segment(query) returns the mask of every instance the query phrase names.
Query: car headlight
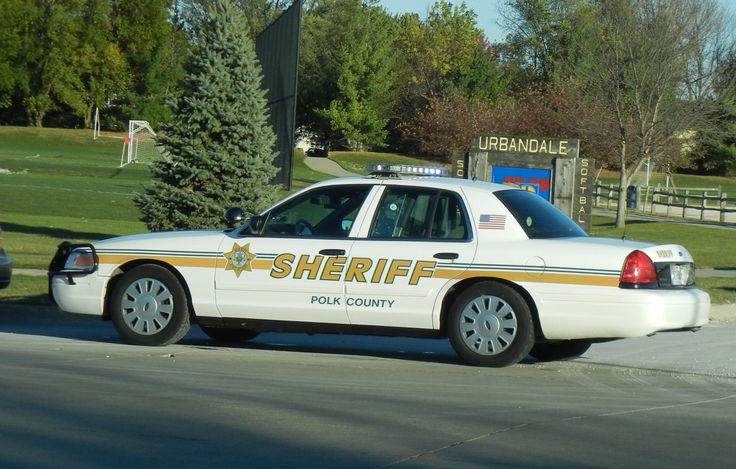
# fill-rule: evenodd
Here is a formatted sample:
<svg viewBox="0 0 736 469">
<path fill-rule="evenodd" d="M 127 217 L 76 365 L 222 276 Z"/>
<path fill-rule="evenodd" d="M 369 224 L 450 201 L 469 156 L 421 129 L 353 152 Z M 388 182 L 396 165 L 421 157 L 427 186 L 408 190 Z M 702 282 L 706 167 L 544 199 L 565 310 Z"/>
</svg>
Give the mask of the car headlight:
<svg viewBox="0 0 736 469">
<path fill-rule="evenodd" d="M 94 255 L 91 251 L 80 249 L 78 249 L 71 252 L 64 266 L 64 270 L 71 271 L 77 271 L 91 273 L 96 269 L 96 260 Z"/>
</svg>

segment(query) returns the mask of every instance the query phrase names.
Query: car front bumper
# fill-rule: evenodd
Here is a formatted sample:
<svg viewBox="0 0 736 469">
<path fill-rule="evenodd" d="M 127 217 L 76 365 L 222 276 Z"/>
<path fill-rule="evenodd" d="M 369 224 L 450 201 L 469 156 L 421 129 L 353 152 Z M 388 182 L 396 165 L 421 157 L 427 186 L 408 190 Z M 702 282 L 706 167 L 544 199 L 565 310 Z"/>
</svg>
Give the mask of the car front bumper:
<svg viewBox="0 0 736 469">
<path fill-rule="evenodd" d="M 51 261 L 48 272 L 49 282 L 49 296 L 63 311 L 82 314 L 104 315 L 104 305 L 107 282 L 108 278 L 100 276 L 98 272 L 99 261 L 94 246 L 90 244 L 73 244 L 64 241 L 58 247 L 57 251 Z M 94 258 L 94 265 L 88 270 L 65 268 L 66 261 L 73 251 L 78 248 L 89 250 Z"/>
<path fill-rule="evenodd" d="M 50 294 L 53 300 L 63 311 L 76 313 L 102 316 L 104 311 L 104 300 L 106 292 L 106 278 L 99 277 L 96 273 L 91 275 L 74 277 L 73 280 L 63 275 L 55 275 L 50 278 Z"/>
</svg>

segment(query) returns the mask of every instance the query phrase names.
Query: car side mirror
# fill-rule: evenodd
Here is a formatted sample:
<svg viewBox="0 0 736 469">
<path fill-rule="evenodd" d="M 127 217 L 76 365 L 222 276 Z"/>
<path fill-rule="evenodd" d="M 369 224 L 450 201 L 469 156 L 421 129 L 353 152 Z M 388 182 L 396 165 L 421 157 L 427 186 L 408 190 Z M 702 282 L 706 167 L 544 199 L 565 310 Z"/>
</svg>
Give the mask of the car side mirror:
<svg viewBox="0 0 736 469">
<path fill-rule="evenodd" d="M 250 218 L 250 223 L 249 221 L 250 229 L 251 233 L 255 234 L 259 234 L 263 228 L 265 220 L 265 217 L 259 215 L 255 215 Z"/>
<path fill-rule="evenodd" d="M 246 217 L 245 213 L 243 209 L 239 207 L 229 207 L 226 211 L 224 215 L 224 219 L 228 227 L 233 228 L 244 221 Z"/>
</svg>

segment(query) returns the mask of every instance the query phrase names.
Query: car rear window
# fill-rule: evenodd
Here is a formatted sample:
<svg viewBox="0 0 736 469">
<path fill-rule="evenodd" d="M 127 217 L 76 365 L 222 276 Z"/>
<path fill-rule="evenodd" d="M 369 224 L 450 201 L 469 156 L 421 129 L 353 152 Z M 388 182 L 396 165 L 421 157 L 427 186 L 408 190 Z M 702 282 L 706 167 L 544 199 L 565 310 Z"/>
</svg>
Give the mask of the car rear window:
<svg viewBox="0 0 736 469">
<path fill-rule="evenodd" d="M 498 191 L 493 193 L 509 210 L 530 239 L 542 239 L 572 237 L 584 237 L 588 235 L 565 214 L 538 195 L 527 191 L 513 189 Z"/>
</svg>

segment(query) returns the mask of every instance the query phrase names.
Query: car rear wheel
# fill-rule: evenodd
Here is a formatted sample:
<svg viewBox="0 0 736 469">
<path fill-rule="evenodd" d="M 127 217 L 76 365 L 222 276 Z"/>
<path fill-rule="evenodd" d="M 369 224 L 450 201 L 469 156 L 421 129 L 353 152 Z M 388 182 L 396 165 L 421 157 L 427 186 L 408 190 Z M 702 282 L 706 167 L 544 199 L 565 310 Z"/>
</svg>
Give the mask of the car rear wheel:
<svg viewBox="0 0 736 469">
<path fill-rule="evenodd" d="M 531 349 L 530 354 L 539 361 L 554 361 L 572 359 L 578 357 L 587 351 L 591 346 L 591 342 L 586 340 L 568 340 L 559 342 L 537 343 Z"/>
<path fill-rule="evenodd" d="M 175 343 L 185 336 L 190 327 L 190 317 L 186 295 L 179 281 L 169 270 L 157 265 L 141 265 L 125 273 L 116 284 L 111 298 L 110 309 L 111 320 L 120 335 L 126 342 L 137 345 L 160 346 Z"/>
<path fill-rule="evenodd" d="M 448 333 L 452 346 L 461 358 L 472 365 L 495 367 L 502 367 L 517 363 L 526 357 L 534 343 L 534 329 L 532 316 L 528 305 L 522 296 L 509 286 L 494 282 L 483 282 L 472 286 L 458 296 L 454 302 L 448 318 Z"/>
<path fill-rule="evenodd" d="M 237 342 L 250 340 L 259 335 L 259 333 L 248 329 L 230 328 L 219 328 L 200 325 L 201 330 L 212 339 L 225 342 Z"/>
</svg>

